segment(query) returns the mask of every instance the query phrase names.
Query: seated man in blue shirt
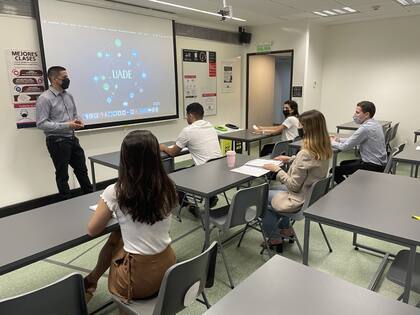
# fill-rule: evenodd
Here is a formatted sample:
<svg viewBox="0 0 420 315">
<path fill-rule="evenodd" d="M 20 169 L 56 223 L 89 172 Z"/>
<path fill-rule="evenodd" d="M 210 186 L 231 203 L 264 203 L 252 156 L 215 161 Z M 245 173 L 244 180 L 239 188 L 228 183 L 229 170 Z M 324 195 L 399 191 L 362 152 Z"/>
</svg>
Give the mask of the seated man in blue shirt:
<svg viewBox="0 0 420 315">
<path fill-rule="evenodd" d="M 370 170 L 370 171 L 383 172 L 387 160 L 387 156 L 384 135 L 382 126 L 377 121 L 373 119 L 376 111 L 375 106 L 372 102 L 367 101 L 363 101 L 357 104 L 353 119 L 355 123 L 360 124 L 360 127 L 349 138 L 341 140 L 335 137 L 331 137 L 333 147 L 342 151 L 354 148 L 355 146 L 359 146 L 361 159 L 350 160 L 342 161 L 335 169 L 335 176 L 334 180 L 338 184 L 345 180 L 345 176 L 350 175 L 359 169 Z"/>
</svg>

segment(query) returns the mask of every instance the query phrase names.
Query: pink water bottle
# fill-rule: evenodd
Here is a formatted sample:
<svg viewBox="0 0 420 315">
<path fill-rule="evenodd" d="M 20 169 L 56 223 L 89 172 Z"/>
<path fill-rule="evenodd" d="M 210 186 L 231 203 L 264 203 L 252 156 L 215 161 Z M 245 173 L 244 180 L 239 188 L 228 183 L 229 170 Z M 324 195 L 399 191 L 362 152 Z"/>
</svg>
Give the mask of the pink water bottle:
<svg viewBox="0 0 420 315">
<path fill-rule="evenodd" d="M 234 151 L 228 151 L 226 152 L 227 160 L 227 164 L 229 168 L 231 168 L 235 166 L 236 154 L 236 152 Z"/>
</svg>

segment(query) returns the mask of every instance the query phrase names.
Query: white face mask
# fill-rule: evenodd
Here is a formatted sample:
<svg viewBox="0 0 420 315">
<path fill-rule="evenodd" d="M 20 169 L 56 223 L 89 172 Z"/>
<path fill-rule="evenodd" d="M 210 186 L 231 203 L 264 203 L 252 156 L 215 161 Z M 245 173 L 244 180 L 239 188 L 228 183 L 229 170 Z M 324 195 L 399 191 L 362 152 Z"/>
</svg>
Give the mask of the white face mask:
<svg viewBox="0 0 420 315">
<path fill-rule="evenodd" d="M 353 117 L 353 121 L 357 124 L 362 124 L 363 122 L 363 120 L 359 117 L 355 115 Z"/>
</svg>

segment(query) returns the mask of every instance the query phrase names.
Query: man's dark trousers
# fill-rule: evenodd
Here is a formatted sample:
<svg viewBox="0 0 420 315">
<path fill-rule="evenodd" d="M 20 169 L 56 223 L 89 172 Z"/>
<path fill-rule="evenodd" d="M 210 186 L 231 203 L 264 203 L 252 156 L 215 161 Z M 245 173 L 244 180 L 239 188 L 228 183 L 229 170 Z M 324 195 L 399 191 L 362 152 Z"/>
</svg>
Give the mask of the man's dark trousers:
<svg viewBox="0 0 420 315">
<path fill-rule="evenodd" d="M 345 180 L 346 176 L 353 174 L 355 172 L 360 169 L 365 170 L 377 172 L 383 172 L 385 168 L 385 166 L 364 162 L 363 161 L 359 159 L 354 159 L 356 160 L 346 160 L 341 162 L 340 165 L 335 168 L 335 176 L 334 181 L 338 184 Z"/>
<path fill-rule="evenodd" d="M 68 173 L 68 168 L 69 164 L 73 168 L 74 172 L 84 194 L 85 193 L 89 193 L 93 191 L 93 188 L 89 178 L 87 168 L 85 162 L 85 154 L 79 143 L 79 139 L 74 136 L 69 137 L 57 136 L 47 136 L 46 141 L 47 147 L 53 162 L 55 169 L 57 187 L 60 195 L 65 199 L 72 197 L 68 183 L 69 178 Z"/>
</svg>

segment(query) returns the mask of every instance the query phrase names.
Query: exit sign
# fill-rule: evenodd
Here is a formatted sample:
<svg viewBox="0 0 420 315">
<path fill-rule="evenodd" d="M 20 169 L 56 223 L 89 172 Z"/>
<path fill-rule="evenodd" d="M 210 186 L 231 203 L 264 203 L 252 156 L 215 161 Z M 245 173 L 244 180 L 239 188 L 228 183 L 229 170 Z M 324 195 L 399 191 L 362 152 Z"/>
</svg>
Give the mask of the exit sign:
<svg viewBox="0 0 420 315">
<path fill-rule="evenodd" d="M 272 49 L 272 44 L 270 43 L 260 43 L 262 44 L 257 44 L 256 47 L 257 52 L 267 52 L 272 50 L 271 47 Z"/>
</svg>

